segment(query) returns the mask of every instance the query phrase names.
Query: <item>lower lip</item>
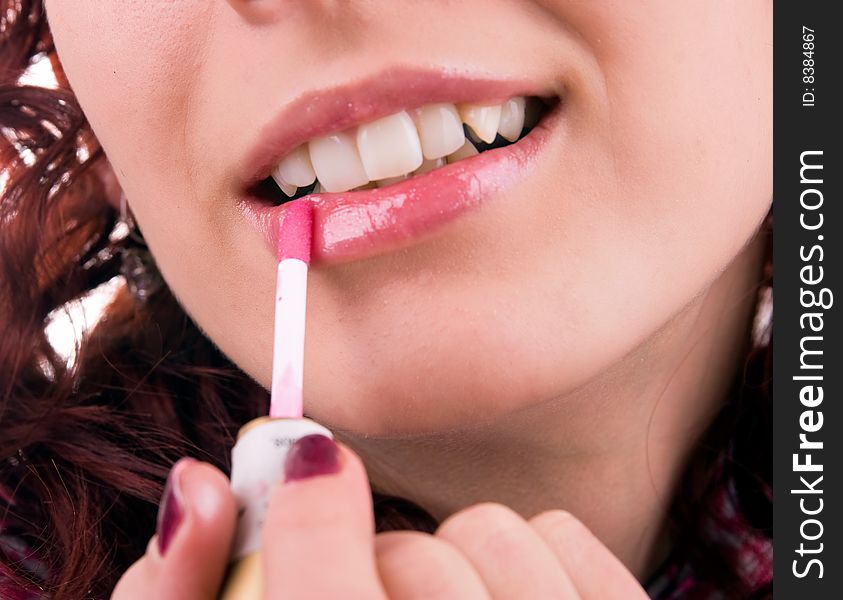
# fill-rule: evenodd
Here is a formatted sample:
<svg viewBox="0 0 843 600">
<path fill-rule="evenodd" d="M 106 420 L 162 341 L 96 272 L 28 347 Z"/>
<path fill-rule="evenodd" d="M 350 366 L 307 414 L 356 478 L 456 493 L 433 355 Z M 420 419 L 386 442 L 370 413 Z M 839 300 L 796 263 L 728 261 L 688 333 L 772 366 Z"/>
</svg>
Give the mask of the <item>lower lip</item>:
<svg viewBox="0 0 843 600">
<path fill-rule="evenodd" d="M 490 199 L 506 192 L 528 176 L 548 138 L 559 111 L 559 106 L 525 137 L 510 146 L 486 151 L 478 155 L 384 188 L 351 192 L 311 194 L 298 201 L 310 202 L 314 210 L 314 234 L 312 250 L 312 262 L 324 264 L 337 263 L 367 258 L 418 242 L 462 215 L 485 204 Z M 273 254 L 277 246 L 278 227 L 287 205 L 271 206 L 256 197 L 244 197 L 239 206 L 247 220 L 260 231 Z"/>
</svg>

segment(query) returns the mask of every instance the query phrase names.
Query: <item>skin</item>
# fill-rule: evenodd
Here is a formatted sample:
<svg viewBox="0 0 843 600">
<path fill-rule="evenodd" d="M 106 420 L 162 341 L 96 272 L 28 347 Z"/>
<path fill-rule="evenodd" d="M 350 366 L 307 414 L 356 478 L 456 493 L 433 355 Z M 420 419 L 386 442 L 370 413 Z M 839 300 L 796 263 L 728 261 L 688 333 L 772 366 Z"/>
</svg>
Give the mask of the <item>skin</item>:
<svg viewBox="0 0 843 600">
<path fill-rule="evenodd" d="M 645 600 L 647 596 L 624 566 L 571 514 L 560 510 L 546 512 L 527 521 L 499 504 L 481 504 L 461 511 L 444 522 L 434 536 L 413 532 L 393 532 L 373 536 L 372 503 L 365 469 L 359 458 L 347 447 L 340 447 L 340 472 L 277 485 L 271 497 L 264 529 L 262 562 L 265 574 L 264 598 L 342 598 L 351 600 L 422 599 L 476 600 L 538 598 L 566 600 Z M 185 516 L 162 557 L 155 536 L 150 540 L 147 553 L 126 572 L 113 593 L 112 600 L 140 600 L 152 597 L 167 600 L 216 600 L 234 533 L 236 507 L 224 475 L 209 465 L 196 462 L 182 470 L 176 482 Z"/>
<path fill-rule="evenodd" d="M 645 578 L 670 545 L 661 524 L 688 453 L 722 401 L 742 355 L 762 254 L 756 235 L 772 194 L 771 121 L 772 3 L 767 0 L 678 3 L 668 0 L 570 2 L 510 0 L 447 2 L 374 1 L 338 4 L 315 2 L 47 0 L 48 15 L 65 72 L 105 150 L 167 283 L 202 329 L 238 365 L 266 386 L 271 379 L 272 303 L 275 272 L 273 255 L 237 211 L 238 164 L 271 114 L 303 92 L 357 79 L 395 64 L 436 65 L 505 77 L 525 75 L 566 90 L 566 115 L 531 176 L 504 198 L 498 198 L 418 244 L 368 260 L 312 270 L 309 293 L 305 390 L 307 413 L 331 428 L 361 456 L 377 488 L 415 500 L 442 520 L 487 500 L 510 506 L 526 528 L 535 514 L 561 507 L 577 516 L 634 576 Z"/>
</svg>

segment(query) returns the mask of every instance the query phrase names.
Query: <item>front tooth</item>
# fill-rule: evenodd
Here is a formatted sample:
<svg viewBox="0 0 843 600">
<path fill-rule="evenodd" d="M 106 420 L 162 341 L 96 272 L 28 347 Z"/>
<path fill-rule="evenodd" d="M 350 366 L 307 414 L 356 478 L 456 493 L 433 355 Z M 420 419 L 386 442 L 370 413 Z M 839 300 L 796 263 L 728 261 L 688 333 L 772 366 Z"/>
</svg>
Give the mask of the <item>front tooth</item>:
<svg viewBox="0 0 843 600">
<path fill-rule="evenodd" d="M 516 97 L 508 100 L 503 104 L 498 131 L 502 137 L 511 142 L 515 142 L 519 137 L 524 126 L 526 101 L 524 97 Z"/>
<path fill-rule="evenodd" d="M 469 157 L 479 154 L 478 150 L 475 147 L 470 141 L 466 140 L 463 146 L 455 152 L 448 156 L 447 159 L 448 164 L 450 164 Z"/>
<path fill-rule="evenodd" d="M 383 179 L 376 182 L 378 188 L 382 188 L 407 179 L 408 175 L 399 176 Z"/>
<path fill-rule="evenodd" d="M 446 163 L 445 158 L 438 158 L 431 160 L 425 160 L 419 168 L 415 171 L 414 171 L 413 175 L 419 175 L 428 172 L 445 165 Z M 463 142 L 465 141 L 463 137 Z"/>
<path fill-rule="evenodd" d="M 487 143 L 492 143 L 496 137 L 501 115 L 501 105 L 488 105 L 462 104 L 458 106 L 460 116 L 463 122 L 469 126 L 477 135 L 482 140 Z"/>
<path fill-rule="evenodd" d="M 279 164 L 276 170 L 277 175 L 287 183 L 299 187 L 306 187 L 310 185 L 315 181 L 316 177 L 310 158 L 307 147 L 303 144 L 294 150 L 283 159 Z"/>
<path fill-rule="evenodd" d="M 475 133 L 473 129 L 469 127 L 465 127 L 464 133 L 464 137 L 467 137 L 471 142 L 475 144 L 480 144 L 484 141 Z"/>
<path fill-rule="evenodd" d="M 368 183 L 369 179 L 365 171 L 355 144 L 353 137 L 347 133 L 343 132 L 312 139 L 309 143 L 310 159 L 319 182 L 325 192 L 340 192 L 349 190 L 361 185 Z"/>
<path fill-rule="evenodd" d="M 454 152 L 464 144 L 464 135 L 460 115 L 453 104 L 443 103 L 427 105 L 417 110 L 416 115 L 416 124 L 424 157 L 428 159 L 437 159 L 448 155 Z"/>
<path fill-rule="evenodd" d="M 357 131 L 357 145 L 365 172 L 370 180 L 381 180 L 410 173 L 421 165 L 423 157 L 419 136 L 413 121 L 405 110 L 360 126 Z"/>
<path fill-rule="evenodd" d="M 285 182 L 277 173 L 273 173 L 273 178 L 275 182 L 285 195 L 291 198 L 296 194 L 297 190 L 297 186 L 291 185 Z"/>
</svg>

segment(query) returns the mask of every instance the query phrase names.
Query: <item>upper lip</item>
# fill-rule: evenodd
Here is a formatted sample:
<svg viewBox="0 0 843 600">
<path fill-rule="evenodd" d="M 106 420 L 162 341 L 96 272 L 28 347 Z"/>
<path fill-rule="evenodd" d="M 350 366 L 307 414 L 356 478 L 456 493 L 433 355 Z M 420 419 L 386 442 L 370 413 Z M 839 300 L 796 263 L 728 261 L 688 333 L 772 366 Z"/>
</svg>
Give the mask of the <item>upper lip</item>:
<svg viewBox="0 0 843 600">
<path fill-rule="evenodd" d="M 402 67 L 392 67 L 368 77 L 333 87 L 306 92 L 289 102 L 264 124 L 256 142 L 246 154 L 243 160 L 246 188 L 267 177 L 284 156 L 301 144 L 316 137 L 344 129 L 407 109 L 437 102 L 501 102 L 513 96 L 555 96 L 554 90 L 543 89 L 534 82 L 514 79 L 495 79 L 475 77 L 449 71 Z"/>
</svg>

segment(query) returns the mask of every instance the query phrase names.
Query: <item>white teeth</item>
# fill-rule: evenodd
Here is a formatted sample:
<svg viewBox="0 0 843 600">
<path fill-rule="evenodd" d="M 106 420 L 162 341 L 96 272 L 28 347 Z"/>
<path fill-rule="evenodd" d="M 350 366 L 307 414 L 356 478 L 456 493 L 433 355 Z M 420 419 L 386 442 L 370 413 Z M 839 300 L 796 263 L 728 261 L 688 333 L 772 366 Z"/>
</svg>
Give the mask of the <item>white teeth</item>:
<svg viewBox="0 0 843 600">
<path fill-rule="evenodd" d="M 307 146 L 303 144 L 294 150 L 281 161 L 276 170 L 276 180 L 280 179 L 290 185 L 301 187 L 306 187 L 310 185 L 315 181 L 316 177 L 310 158 Z"/>
<path fill-rule="evenodd" d="M 291 198 L 296 194 L 298 188 L 283 181 L 277 174 L 273 174 L 273 178 L 277 184 L 284 194 Z"/>
<path fill-rule="evenodd" d="M 450 164 L 469 157 L 479 154 L 478 150 L 475 147 L 470 141 L 466 140 L 462 147 L 447 157 L 447 163 Z"/>
<path fill-rule="evenodd" d="M 400 175 L 402 176 L 393 177 L 385 179 L 380 180 L 376 182 L 378 188 L 386 187 L 386 186 L 394 184 L 407 179 L 410 175 Z"/>
<path fill-rule="evenodd" d="M 413 175 L 424 174 L 437 168 L 479 154 L 477 146 L 493 143 L 498 135 L 510 142 L 517 141 L 525 127 L 530 128 L 536 124 L 544 104 L 531 97 L 513 97 L 501 104 L 465 104 L 436 103 L 408 111 L 403 111 L 340 132 L 318 137 L 296 148 L 283 158 L 271 174 L 283 193 L 291 198 L 315 183 L 313 193 L 330 193 L 386 187 Z"/>
<path fill-rule="evenodd" d="M 511 142 L 516 141 L 520 135 L 524 125 L 526 101 L 524 97 L 516 97 L 508 100 L 503 104 L 498 128 L 498 132 L 502 137 Z"/>
<path fill-rule="evenodd" d="M 480 144 L 484 141 L 468 126 L 465 131 L 466 131 L 464 137 L 467 137 L 471 142 L 475 144 Z"/>
<path fill-rule="evenodd" d="M 340 192 L 349 190 L 369 182 L 369 178 L 364 168 L 353 138 L 348 133 L 342 132 L 314 139 L 309 142 L 310 159 L 318 179 L 325 191 L 330 192 Z"/>
<path fill-rule="evenodd" d="M 365 171 L 370 180 L 381 180 L 410 173 L 422 163 L 423 157 L 418 134 L 412 120 L 406 110 L 360 126 L 357 131 L 357 145 Z"/>
<path fill-rule="evenodd" d="M 473 130 L 481 140 L 487 143 L 492 143 L 496 136 L 500 120 L 501 112 L 501 105 L 488 105 L 462 104 L 458 106 L 460 116 L 463 122 Z"/>
<path fill-rule="evenodd" d="M 413 172 L 413 175 L 418 175 L 429 172 L 446 164 L 445 158 L 439 158 L 431 160 L 425 160 L 422 164 L 417 170 Z M 461 143 L 465 141 L 463 136 Z"/>
<path fill-rule="evenodd" d="M 460 115 L 453 104 L 444 103 L 429 105 L 416 110 L 416 124 L 424 157 L 428 159 L 436 159 L 449 155 L 461 147 L 464 142 L 464 134 Z"/>
</svg>

